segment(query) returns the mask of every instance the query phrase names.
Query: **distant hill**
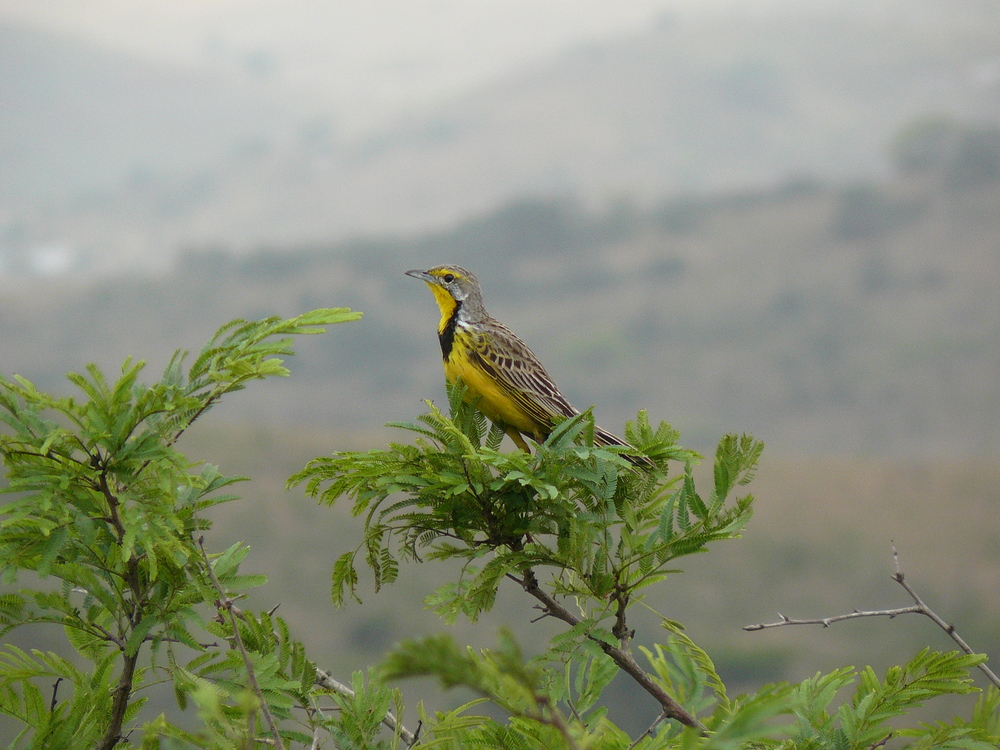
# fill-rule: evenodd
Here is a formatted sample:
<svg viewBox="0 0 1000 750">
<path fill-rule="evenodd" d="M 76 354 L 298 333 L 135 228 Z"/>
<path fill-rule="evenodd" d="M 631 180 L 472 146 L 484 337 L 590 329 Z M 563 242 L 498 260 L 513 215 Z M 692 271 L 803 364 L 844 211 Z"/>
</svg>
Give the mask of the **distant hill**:
<svg viewBox="0 0 1000 750">
<path fill-rule="evenodd" d="M 0 150 L 5 166 L 0 183 L 0 258 L 54 245 L 69 248 L 82 264 L 106 268 L 163 263 L 182 248 L 220 246 L 246 251 L 265 245 L 325 243 L 351 237 L 428 231 L 489 211 L 523 196 L 570 198 L 602 207 L 623 197 L 650 206 L 671 196 L 772 186 L 801 175 L 849 181 L 886 175 L 885 143 L 913 118 L 939 114 L 971 122 L 996 120 L 1000 92 L 1000 5 L 971 1 L 885 0 L 670 16 L 640 35 L 573 52 L 427 111 L 413 114 L 361 139 L 339 134 L 337 107 L 255 81 L 159 68 L 24 30 L 6 29 L 0 37 Z"/>
<path fill-rule="evenodd" d="M 690 444 L 708 450 L 723 431 L 752 431 L 780 451 L 844 455 L 885 454 L 928 456 L 992 453 L 1000 443 L 1000 297 L 1000 139 L 995 138 L 996 173 L 985 170 L 993 151 L 972 148 L 994 131 L 977 132 L 950 162 L 891 181 L 840 187 L 805 181 L 770 190 L 669 201 L 647 209 L 624 204 L 599 213 L 562 201 L 522 201 L 440 232 L 404 239 L 292 248 L 239 255 L 221 250 L 189 253 L 175 271 L 153 278 L 114 277 L 102 283 L 41 282 L 6 288 L 0 300 L 3 369 L 55 387 L 65 371 L 95 361 L 110 369 L 131 353 L 161 368 L 173 348 L 199 347 L 219 324 L 238 316 L 292 315 L 315 307 L 344 305 L 364 311 L 364 319 L 299 343 L 291 379 L 240 401 L 241 416 L 262 420 L 365 431 L 423 410 L 422 398 L 443 399 L 434 303 L 424 287 L 402 272 L 449 260 L 473 268 L 484 284 L 488 307 L 532 345 L 571 401 L 583 407 L 596 403 L 599 421 L 616 430 L 641 407 L 681 428 Z M 958 172 L 969 148 L 981 156 Z"/>
</svg>

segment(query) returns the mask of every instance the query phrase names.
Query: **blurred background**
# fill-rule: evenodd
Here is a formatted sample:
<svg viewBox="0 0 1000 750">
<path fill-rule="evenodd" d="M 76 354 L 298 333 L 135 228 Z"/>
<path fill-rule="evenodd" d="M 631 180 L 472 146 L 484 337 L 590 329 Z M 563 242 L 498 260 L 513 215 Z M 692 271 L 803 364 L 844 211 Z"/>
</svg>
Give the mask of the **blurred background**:
<svg viewBox="0 0 1000 750">
<path fill-rule="evenodd" d="M 885 666 L 907 660 L 924 645 L 950 650 L 951 640 L 921 620 L 859 621 L 826 628 L 742 633 L 745 624 L 909 604 L 890 577 L 893 539 L 912 583 L 979 650 L 1000 656 L 1000 461 L 1000 4 L 984 0 L 643 0 L 613 4 L 592 0 L 375 0 L 363 3 L 310 0 L 0 0 L 0 344 L 2 371 L 68 393 L 64 373 L 94 362 L 113 373 L 127 354 L 148 360 L 152 380 L 176 348 L 198 349 L 222 322 L 337 305 L 364 311 L 364 319 L 298 343 L 287 382 L 258 384 L 222 405 L 185 438 L 188 455 L 250 477 L 245 502 L 217 510 L 215 549 L 244 538 L 254 549 L 245 567 L 272 576 L 254 604 L 279 610 L 319 664 L 344 680 L 401 638 L 440 629 L 420 602 L 449 572 L 425 566 L 361 605 L 334 611 L 327 596 L 332 560 L 359 538 L 346 509 L 319 508 L 283 482 L 313 456 L 400 439 L 381 424 L 412 418 L 444 394 L 431 295 L 403 271 L 456 261 L 480 276 L 490 310 L 531 344 L 569 399 L 617 433 L 640 408 L 680 429 L 684 443 L 709 455 L 723 432 L 751 432 L 769 444 L 757 482 L 758 515 L 744 540 L 691 562 L 650 599 L 662 614 L 683 621 L 738 691 L 847 664 Z M 456 636 L 488 646 L 499 623 L 514 625 L 525 642 L 552 634 L 513 590 L 485 623 L 458 626 Z M 622 683 L 611 717 L 638 731 L 650 725 L 655 710 Z M 638 626 L 641 644 L 661 638 L 652 617 Z M 468 697 L 419 690 L 446 706 Z"/>
</svg>

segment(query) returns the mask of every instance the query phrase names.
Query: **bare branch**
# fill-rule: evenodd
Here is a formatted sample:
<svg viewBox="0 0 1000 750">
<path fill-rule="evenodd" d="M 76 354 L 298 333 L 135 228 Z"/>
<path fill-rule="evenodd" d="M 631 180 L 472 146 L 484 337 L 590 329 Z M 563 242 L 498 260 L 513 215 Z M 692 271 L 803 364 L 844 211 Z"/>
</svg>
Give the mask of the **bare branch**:
<svg viewBox="0 0 1000 750">
<path fill-rule="evenodd" d="M 972 655 L 976 653 L 963 638 L 959 636 L 953 624 L 948 623 L 927 606 L 906 580 L 900 565 L 897 551 L 893 542 L 892 546 L 894 561 L 896 569 L 893 579 L 903 587 L 914 601 L 921 614 L 928 617 L 955 641 L 958 646 L 967 654 Z M 980 669 L 994 685 L 1000 688 L 1000 678 L 985 663 L 978 665 Z"/>
<path fill-rule="evenodd" d="M 875 610 L 855 610 L 850 613 L 822 618 L 797 619 L 788 617 L 779 612 L 779 620 L 775 622 L 754 624 L 742 627 L 746 631 L 754 631 L 789 625 L 822 625 L 826 627 L 835 622 L 865 617 L 885 616 L 891 618 L 904 614 L 921 613 L 921 609 L 917 605 L 895 609 Z"/>
<path fill-rule="evenodd" d="M 317 668 L 316 673 L 316 684 L 330 691 L 354 698 L 355 693 L 351 688 L 337 680 L 324 670 Z M 408 748 L 417 741 L 416 735 L 408 730 L 400 723 L 391 711 L 387 711 L 381 722 L 394 732 L 398 729 L 400 737 Z"/>
<path fill-rule="evenodd" d="M 755 631 L 789 625 L 822 625 L 826 627 L 835 622 L 863 617 L 876 617 L 880 616 L 892 618 L 904 614 L 920 614 L 928 617 L 952 639 L 966 654 L 973 655 L 977 653 L 958 634 L 954 625 L 946 622 L 924 602 L 905 578 L 894 543 L 891 544 L 895 569 L 892 579 L 901 585 L 915 603 L 911 606 L 892 609 L 870 610 L 855 610 L 851 613 L 824 618 L 804 619 L 793 619 L 779 613 L 780 621 L 744 626 L 744 631 Z M 996 687 L 1000 688 L 1000 678 L 985 664 L 979 664 L 979 668 Z"/>
<path fill-rule="evenodd" d="M 251 659 L 243 643 L 233 609 L 233 603 L 228 597 L 215 574 L 203 543 L 205 538 L 200 537 L 198 541 L 210 580 L 219 595 L 217 605 L 221 611 L 226 611 L 234 636 L 234 642 L 242 657 L 251 686 L 260 703 L 261 711 L 270 730 L 276 747 L 284 749 L 284 745 L 257 680 Z"/>
</svg>

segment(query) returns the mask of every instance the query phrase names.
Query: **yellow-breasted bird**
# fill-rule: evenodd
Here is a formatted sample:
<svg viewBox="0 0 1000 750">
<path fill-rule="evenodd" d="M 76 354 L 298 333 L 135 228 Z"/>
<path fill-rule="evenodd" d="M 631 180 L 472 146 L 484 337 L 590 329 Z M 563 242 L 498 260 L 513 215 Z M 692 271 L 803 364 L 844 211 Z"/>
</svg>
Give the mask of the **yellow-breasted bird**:
<svg viewBox="0 0 1000 750">
<path fill-rule="evenodd" d="M 557 420 L 580 414 L 563 396 L 538 359 L 520 338 L 486 312 L 480 285 L 473 273 L 454 265 L 440 265 L 426 271 L 412 270 L 405 274 L 427 282 L 442 313 L 438 328 L 446 380 L 451 384 L 460 379 L 467 388 L 466 399 L 505 431 L 519 448 L 530 452 L 523 436 L 527 436 L 540 443 L 551 433 Z M 632 447 L 628 443 L 600 427 L 595 427 L 594 444 L 601 446 L 614 445 Z M 649 460 L 642 457 L 625 456 L 634 463 L 650 464 Z"/>
</svg>

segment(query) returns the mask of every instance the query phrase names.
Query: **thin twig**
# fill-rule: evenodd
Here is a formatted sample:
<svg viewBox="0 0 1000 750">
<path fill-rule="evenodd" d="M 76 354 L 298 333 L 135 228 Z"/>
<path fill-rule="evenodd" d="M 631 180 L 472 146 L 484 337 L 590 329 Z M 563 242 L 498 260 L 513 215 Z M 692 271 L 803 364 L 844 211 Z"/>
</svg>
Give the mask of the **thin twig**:
<svg viewBox="0 0 1000 750">
<path fill-rule="evenodd" d="M 744 631 L 754 631 L 789 625 L 822 625 L 827 628 L 833 623 L 841 621 L 865 617 L 885 616 L 891 618 L 904 614 L 917 613 L 922 613 L 920 606 L 911 606 L 893 609 L 873 610 L 855 610 L 850 613 L 822 618 L 812 618 L 804 619 L 790 618 L 779 612 L 780 621 L 743 626 Z"/>
<path fill-rule="evenodd" d="M 52 691 L 52 695 L 50 705 L 50 713 L 53 713 L 55 711 L 57 704 L 57 693 L 59 685 L 63 679 L 63 677 L 58 677 L 53 685 Z"/>
<path fill-rule="evenodd" d="M 97 623 L 92 623 L 91 626 L 92 627 L 102 634 L 103 637 L 108 641 L 113 643 L 123 651 L 125 648 L 125 641 L 110 632 Z"/>
<path fill-rule="evenodd" d="M 547 700 L 543 699 L 538 702 L 543 710 L 539 713 L 530 712 L 525 714 L 526 716 L 542 723 L 550 725 L 560 732 L 565 740 L 570 750 L 578 750 L 579 746 L 572 734 L 561 713 L 549 704 Z M 545 715 L 544 709 L 548 709 L 548 716 Z"/>
<path fill-rule="evenodd" d="M 316 684 L 328 690 L 353 698 L 356 694 L 351 688 L 337 680 L 324 670 L 317 668 L 316 673 Z M 400 737 L 407 747 L 411 747 L 417 740 L 416 735 L 408 730 L 400 723 L 391 711 L 387 711 L 381 722 L 394 732 L 398 729 Z"/>
<path fill-rule="evenodd" d="M 900 565 L 897 551 L 893 542 L 892 546 L 894 561 L 896 569 L 893 579 L 902 586 L 913 599 L 920 612 L 928 617 L 939 627 L 946 632 L 965 653 L 972 655 L 976 653 L 963 638 L 959 636 L 954 625 L 946 622 L 925 604 L 906 580 Z M 994 685 L 1000 688 L 1000 678 L 984 663 L 977 666 Z"/>
<path fill-rule="evenodd" d="M 806 619 L 792 619 L 778 612 L 780 620 L 776 622 L 755 624 L 743 627 L 748 632 L 789 625 L 822 625 L 826 627 L 835 622 L 863 617 L 873 617 L 882 616 L 892 618 L 904 614 L 920 614 L 928 617 L 951 638 L 966 654 L 973 655 L 977 654 L 963 638 L 959 636 L 954 625 L 946 622 L 924 602 L 905 578 L 894 542 L 892 548 L 895 571 L 891 578 L 902 586 L 913 600 L 915 605 L 900 608 L 875 610 L 855 610 L 851 613 L 824 618 Z M 995 686 L 1000 687 L 1000 678 L 984 663 L 977 666 Z"/>
<path fill-rule="evenodd" d="M 220 598 L 216 605 L 227 614 L 234 636 L 234 642 L 242 657 L 251 686 L 260 703 L 261 711 L 270 730 L 276 747 L 283 750 L 284 745 L 257 680 L 251 659 L 243 643 L 233 609 L 233 603 L 228 597 L 215 574 L 204 546 L 204 538 L 199 536 L 198 543 L 204 559 L 209 578 Z"/>
<path fill-rule="evenodd" d="M 635 660 L 631 653 L 601 639 L 588 635 L 613 661 L 660 704 L 664 717 L 674 719 L 687 726 L 704 730 L 703 726 L 662 688 Z M 522 579 L 508 573 L 508 577 L 520 584 L 524 590 L 539 601 L 543 612 L 572 626 L 580 625 L 581 620 L 570 612 L 539 586 L 537 579 L 531 569 L 527 569 Z"/>
<path fill-rule="evenodd" d="M 652 737 L 654 734 L 657 726 L 667 718 L 665 714 L 661 712 L 656 719 L 647 730 L 637 737 L 635 741 L 629 746 L 628 750 L 634 750 L 645 737 Z"/>
</svg>

